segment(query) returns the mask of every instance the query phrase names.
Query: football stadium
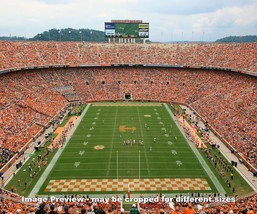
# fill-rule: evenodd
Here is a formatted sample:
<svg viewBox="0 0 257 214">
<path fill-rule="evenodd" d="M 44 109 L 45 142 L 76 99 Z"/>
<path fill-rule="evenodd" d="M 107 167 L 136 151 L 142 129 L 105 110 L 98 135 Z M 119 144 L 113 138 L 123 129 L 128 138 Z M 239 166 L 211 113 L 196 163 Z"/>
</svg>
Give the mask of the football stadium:
<svg viewBox="0 0 257 214">
<path fill-rule="evenodd" d="M 94 209 L 96 214 L 102 211 L 109 213 L 129 213 L 132 207 L 142 213 L 249 213 L 257 212 L 256 178 L 257 166 L 256 156 L 257 130 L 257 43 L 146 43 L 144 39 L 148 33 L 141 34 L 143 42 L 135 43 L 133 32 L 147 32 L 149 25 L 140 28 L 135 20 L 132 25 L 126 24 L 124 31 L 121 22 L 108 24 L 108 42 L 42 41 L 0 41 L 0 104 L 1 114 L 0 133 L 1 213 L 43 213 L 54 209 L 59 213 L 86 213 Z M 130 35 L 127 39 L 120 36 L 125 34 Z M 116 36 L 115 29 L 119 31 Z"/>
</svg>

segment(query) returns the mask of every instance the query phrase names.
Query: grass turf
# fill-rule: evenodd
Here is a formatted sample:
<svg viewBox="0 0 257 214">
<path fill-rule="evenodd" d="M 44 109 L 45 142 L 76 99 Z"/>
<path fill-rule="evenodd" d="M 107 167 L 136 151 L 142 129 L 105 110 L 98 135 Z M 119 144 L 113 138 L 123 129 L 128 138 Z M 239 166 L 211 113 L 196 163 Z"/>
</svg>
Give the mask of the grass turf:
<svg viewBox="0 0 257 214">
<path fill-rule="evenodd" d="M 139 178 L 139 150 L 140 152 L 140 178 L 205 178 L 209 184 L 213 192 L 218 192 L 210 179 L 172 119 L 163 105 L 159 106 L 96 106 L 92 105 L 81 122 L 50 173 L 41 188 L 39 194 L 47 194 L 43 191 L 51 179 L 105 179 L 103 178 L 113 179 L 117 178 L 117 151 L 118 153 L 118 178 Z M 136 139 L 136 145 L 123 145 L 123 141 L 129 139 Z M 136 129 L 133 134 L 131 129 L 127 129 L 123 132 L 120 131 L 120 126 L 127 128 L 135 127 Z M 106 148 L 102 150 L 94 150 L 95 145 L 102 145 Z M 144 146 L 138 144 L 139 140 L 143 140 Z M 182 161 L 182 166 L 177 165 L 176 161 Z M 166 129 L 168 136 L 166 138 L 164 129 Z M 172 149 L 178 154 L 171 154 Z M 75 162 L 80 164 L 76 167 L 74 166 Z M 157 138 L 156 143 L 153 138 Z M 148 118 L 146 115 L 152 115 Z M 152 151 L 149 150 L 151 145 Z M 85 152 L 81 155 L 78 153 Z M 90 130 L 93 126 L 94 130 Z M 172 142 L 171 146 L 168 142 Z"/>
<path fill-rule="evenodd" d="M 37 172 L 36 176 L 32 179 L 30 178 L 30 174 L 32 174 L 36 169 L 37 171 L 37 167 L 32 167 L 32 170 L 33 171 L 29 171 L 28 168 L 29 164 L 33 166 L 32 160 L 34 157 L 36 161 L 38 155 L 44 156 L 43 155 L 45 151 L 45 149 L 44 148 L 40 148 L 40 150 L 33 153 L 31 157 L 22 167 L 5 187 L 7 190 L 11 191 L 11 187 L 13 186 L 17 191 L 17 192 L 19 195 L 28 196 L 31 191 L 36 183 L 43 173 L 46 168 L 45 166 L 42 166 L 40 171 Z M 47 161 L 50 162 L 55 154 L 57 150 L 58 149 L 54 149 L 49 155 Z M 49 146 L 51 142 L 47 142 L 45 146 Z M 27 188 L 25 188 L 25 184 L 24 186 L 25 181 L 27 184 Z M 20 180 L 20 185 L 18 184 L 18 180 Z"/>
<path fill-rule="evenodd" d="M 217 164 L 217 165 L 216 169 L 213 164 L 209 161 L 208 160 L 205 154 L 201 151 L 203 158 L 205 159 L 209 166 L 212 170 L 226 191 L 228 195 L 232 196 L 239 195 L 243 195 L 254 191 L 252 188 L 237 171 L 235 168 L 234 166 L 233 168 L 233 179 L 231 179 L 231 173 L 230 171 L 226 172 L 223 167 L 222 168 L 221 164 Z M 217 148 L 210 150 L 213 158 L 215 153 L 224 160 L 226 161 L 226 163 L 230 165 L 230 164 L 225 157 L 221 154 Z M 225 176 L 218 176 L 220 169 L 223 169 L 223 173 L 225 171 Z M 231 183 L 231 187 L 229 189 L 228 183 L 224 182 L 227 180 Z M 212 148 L 211 147 L 211 145 L 207 144 L 206 144 L 208 149 Z M 232 190 L 233 186 L 235 188 L 235 192 L 233 194 Z"/>
</svg>

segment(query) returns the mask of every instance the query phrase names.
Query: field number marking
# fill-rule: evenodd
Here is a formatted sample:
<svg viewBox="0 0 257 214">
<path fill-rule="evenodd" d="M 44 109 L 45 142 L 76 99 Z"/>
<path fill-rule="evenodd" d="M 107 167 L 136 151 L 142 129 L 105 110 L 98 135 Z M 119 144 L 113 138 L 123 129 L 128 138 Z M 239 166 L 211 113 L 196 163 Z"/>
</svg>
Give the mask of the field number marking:
<svg viewBox="0 0 257 214">
<path fill-rule="evenodd" d="M 176 164 L 179 166 L 183 165 L 182 164 L 182 162 L 180 161 L 176 161 Z"/>
<path fill-rule="evenodd" d="M 85 152 L 86 151 L 80 151 L 79 154 L 80 155 L 82 156 Z"/>
<path fill-rule="evenodd" d="M 177 155 L 177 151 L 176 150 L 172 150 L 171 152 L 173 155 Z"/>
<path fill-rule="evenodd" d="M 170 141 L 168 141 L 168 145 L 172 146 L 170 145 L 174 144 Z"/>
<path fill-rule="evenodd" d="M 76 168 L 80 165 L 80 162 L 75 162 L 74 165 Z"/>
</svg>

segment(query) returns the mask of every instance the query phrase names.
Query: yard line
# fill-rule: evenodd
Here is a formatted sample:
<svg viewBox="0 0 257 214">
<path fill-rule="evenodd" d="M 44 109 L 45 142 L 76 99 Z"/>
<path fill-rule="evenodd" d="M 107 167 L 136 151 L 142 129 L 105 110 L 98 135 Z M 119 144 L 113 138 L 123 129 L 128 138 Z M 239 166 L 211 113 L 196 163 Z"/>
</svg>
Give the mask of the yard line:
<svg viewBox="0 0 257 214">
<path fill-rule="evenodd" d="M 107 172 L 107 178 L 109 175 L 111 163 L 112 152 L 113 148 L 113 145 L 114 141 L 113 143 L 115 130 L 117 119 L 118 107 L 117 105 L 116 110 L 115 119 L 114 124 L 112 138 L 111 148 L 110 153 L 108 165 Z"/>
<path fill-rule="evenodd" d="M 152 171 L 160 171 L 160 169 L 168 171 L 172 171 L 174 170 L 170 167 L 166 167 L 168 168 L 151 168 Z M 176 171 L 193 171 L 191 172 L 198 171 L 202 171 L 202 169 L 186 169 L 184 168 L 180 169 L 176 168 Z M 97 171 L 107 169 L 105 168 L 100 168 L 90 169 L 88 167 L 87 172 L 88 173 L 90 171 Z M 59 169 L 61 170 L 55 170 L 55 172 L 66 172 L 66 170 L 65 170 Z M 72 171 L 81 171 L 81 169 L 73 168 Z M 125 168 L 121 168 L 123 169 L 119 169 L 119 171 L 127 171 L 127 169 Z M 131 171 L 138 171 L 138 169 L 134 168 L 134 169 L 129 170 Z M 110 177 L 116 178 L 118 177 L 116 176 L 112 176 Z M 114 168 L 113 170 L 115 170 Z M 76 177 L 78 177 L 77 175 Z M 111 176 L 107 176 L 109 177 Z M 136 177 L 135 175 L 134 177 Z M 143 175 L 142 177 L 144 177 Z"/>
<path fill-rule="evenodd" d="M 208 177 L 203 177 L 198 175 L 194 175 L 194 177 L 192 174 L 188 175 L 184 173 L 182 178 L 181 175 L 176 176 L 175 174 L 172 178 L 173 179 L 180 178 L 178 179 L 185 178 L 202 178 L 206 179 Z M 146 175 L 141 177 L 141 179 L 148 178 L 152 178 L 154 179 L 159 178 L 163 179 L 167 178 L 171 179 L 170 174 L 166 174 L 168 175 L 163 175 L 147 176 Z M 73 178 L 74 179 L 78 179 L 78 177 L 76 176 L 72 176 L 64 177 L 60 178 L 60 176 L 51 176 L 51 180 L 58 179 L 58 180 L 61 179 L 66 180 L 64 179 L 69 179 Z M 85 178 L 82 179 L 99 179 L 108 178 L 110 177 L 104 176 L 99 176 L 89 175 Z M 131 178 L 135 179 L 135 175 L 123 175 L 125 176 L 120 176 L 120 178 L 118 179 L 128 178 L 132 177 Z M 115 178 L 109 178 L 112 179 L 117 179 Z"/>
<path fill-rule="evenodd" d="M 177 164 L 170 161 L 162 161 L 160 162 L 147 162 L 150 163 L 168 163 L 170 165 L 175 165 Z M 104 164 L 103 162 L 93 162 L 95 163 L 90 162 L 88 163 L 80 163 L 80 165 L 92 165 L 101 163 Z M 139 162 L 131 161 L 119 161 L 119 163 L 133 163 L 137 164 Z M 184 162 L 183 160 L 182 164 L 196 164 L 191 161 L 189 162 L 190 161 Z M 75 165 L 72 163 L 62 163 L 58 165 L 68 165 L 70 164 Z M 143 163 L 141 164 L 146 163 L 146 161 L 142 161 L 141 159 L 141 163 Z M 130 157 L 129 155 L 128 157 Z M 135 157 L 137 157 L 136 155 Z"/>
<path fill-rule="evenodd" d="M 220 183 L 217 178 L 213 172 L 209 167 L 199 152 L 193 145 L 193 144 L 188 141 L 185 135 L 184 131 L 176 120 L 174 116 L 168 106 L 166 102 L 164 105 L 171 118 L 172 118 L 177 126 L 180 130 L 182 134 L 185 138 L 188 144 L 194 153 L 200 163 L 208 176 L 212 181 L 218 191 L 219 192 L 223 195 L 225 195 L 225 191 L 226 192 L 223 187 Z"/>
<path fill-rule="evenodd" d="M 65 148 L 68 144 L 71 138 L 71 137 L 81 122 L 81 121 L 84 117 L 86 113 L 91 105 L 92 104 L 88 104 L 74 126 L 68 135 L 65 142 L 64 147 L 63 149 L 59 149 L 56 153 L 39 179 L 34 187 L 31 191 L 29 195 L 29 197 L 34 197 L 36 193 L 38 193 L 44 182 L 46 178 L 49 174 L 55 165 L 60 156 L 64 150 Z"/>
<path fill-rule="evenodd" d="M 148 176 L 150 176 L 150 172 L 148 160 L 147 153 L 146 154 L 145 144 L 143 144 L 143 145 L 145 156 L 147 168 Z M 140 128 L 143 141 L 144 141 L 144 137 L 142 128 L 141 121 L 138 109 L 138 108 L 137 106 L 137 111 L 139 120 Z"/>
<path fill-rule="evenodd" d="M 188 153 L 193 154 L 190 152 L 185 152 L 181 149 L 185 148 L 188 148 L 188 146 L 180 147 L 179 146 L 175 147 L 170 147 L 170 149 L 171 150 L 165 151 L 161 150 L 164 148 L 164 149 L 168 147 L 167 146 L 163 147 L 165 146 L 158 146 L 160 147 L 155 150 L 155 153 L 172 153 L 169 151 L 175 149 L 177 150 L 175 151 L 182 153 L 180 154 L 184 154 Z M 126 145 L 127 146 L 116 146 L 116 148 L 121 149 L 132 148 L 130 147 Z M 108 153 L 109 150 L 105 148 L 104 150 L 99 150 L 97 151 L 102 151 L 102 153 Z M 74 154 L 78 152 L 76 151 L 77 152 L 72 151 L 68 151 L 64 153 L 66 154 L 70 154 L 74 153 Z M 84 152 L 88 154 L 92 153 L 92 154 L 96 152 L 90 152 L 86 151 Z M 81 146 L 79 147 L 72 147 L 72 149 L 77 148 L 81 148 Z M 129 153 L 132 151 L 126 151 L 124 150 L 125 153 Z M 137 146 L 139 147 L 134 147 L 137 148 L 141 148 L 141 146 Z M 139 150 L 134 150 L 137 151 Z M 96 141 L 95 143 L 97 143 Z"/>
</svg>

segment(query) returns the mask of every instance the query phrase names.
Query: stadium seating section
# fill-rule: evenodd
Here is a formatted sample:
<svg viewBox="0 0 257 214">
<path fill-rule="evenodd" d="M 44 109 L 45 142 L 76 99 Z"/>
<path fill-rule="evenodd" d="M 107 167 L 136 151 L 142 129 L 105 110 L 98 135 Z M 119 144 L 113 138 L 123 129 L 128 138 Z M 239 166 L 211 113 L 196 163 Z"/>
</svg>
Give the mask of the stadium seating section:
<svg viewBox="0 0 257 214">
<path fill-rule="evenodd" d="M 242 197 L 236 200 L 236 202 L 230 203 L 229 202 L 223 203 L 212 203 L 208 204 L 204 203 L 196 203 L 190 204 L 194 212 L 189 213 L 242 213 L 253 214 L 257 212 L 257 195 L 253 195 L 255 196 Z M 0 202 L 0 213 L 21 213 L 25 214 L 30 213 L 35 213 L 39 208 L 40 203 L 29 203 L 21 202 L 21 197 L 17 195 L 4 190 L 0 189 L 0 192 L 3 197 Z M 93 203 L 91 197 L 86 197 L 83 202 L 60 202 L 52 203 L 49 201 L 44 203 L 44 210 L 48 213 L 50 210 L 50 205 L 54 205 L 54 209 L 59 213 L 64 213 L 64 206 L 69 208 L 69 213 L 74 214 L 80 213 L 83 208 L 89 213 L 92 209 L 92 205 Z M 174 211 L 169 205 L 169 203 L 165 203 L 160 201 L 161 202 L 154 202 L 140 203 L 139 206 L 140 213 L 152 213 L 152 214 L 161 212 L 166 213 L 172 213 L 177 214 L 179 213 Z M 107 203 L 97 203 L 98 207 L 105 211 L 107 213 L 121 213 L 121 204 L 118 202 L 112 202 L 111 200 Z M 185 203 L 178 203 L 174 202 L 173 207 L 178 207 L 181 213 L 187 214 L 186 209 L 189 204 Z M 80 198 L 80 195 L 66 195 L 62 197 L 71 198 Z M 214 199 L 213 195 L 208 195 L 206 196 Z M 124 213 L 129 213 L 128 211 Z"/>
<path fill-rule="evenodd" d="M 229 72 L 165 68 L 109 68 L 72 68 L 52 69 L 41 71 L 30 71 L 14 72 L 7 74 L 1 76 L 1 128 L 0 139 L 1 147 L 16 152 L 41 129 L 40 124 L 46 125 L 52 118 L 55 115 L 69 103 L 60 93 L 53 89 L 69 87 L 76 92 L 81 101 L 85 102 L 92 101 L 115 100 L 123 100 L 126 94 L 131 94 L 132 100 L 151 100 L 174 101 L 189 104 L 207 121 L 240 153 L 256 168 L 256 156 L 257 130 L 256 87 L 256 77 Z"/>
<path fill-rule="evenodd" d="M 257 166 L 256 150 L 257 136 L 257 99 L 256 92 L 257 84 L 256 77 L 232 72 L 212 70 L 202 70 L 179 68 L 101 67 L 93 68 L 53 68 L 37 70 L 29 70 L 6 73 L 0 75 L 0 168 L 45 126 L 68 105 L 70 100 L 74 99 L 83 102 L 111 100 L 123 100 L 126 94 L 130 94 L 132 100 L 159 100 L 168 102 L 175 101 L 189 104 L 225 139 L 241 154 L 256 168 Z M 77 65 L 98 63 L 103 64 L 164 64 L 224 67 L 248 71 L 257 72 L 257 43 L 241 44 L 202 44 L 138 45 L 104 44 L 65 42 L 0 42 L 0 70 L 20 67 L 33 66 L 67 64 Z M 253 197 L 246 202 L 236 204 L 238 210 L 243 210 L 245 203 L 256 203 L 257 198 Z M 1 211 L 16 207 L 15 203 L 11 201 L 5 201 Z M 227 204 L 224 210 L 235 209 L 235 204 Z M 23 210 L 29 207 L 24 207 L 20 205 Z"/>
<path fill-rule="evenodd" d="M 229 44 L 207 43 L 200 43 L 186 44 L 182 43 L 164 44 L 156 44 L 136 45 L 96 43 L 72 42 L 16 42 L 0 41 L 0 70 L 8 69 L 18 67 L 65 64 L 73 65 L 86 64 L 153 64 L 191 65 L 198 66 L 209 66 L 229 68 L 257 72 L 257 43 Z"/>
</svg>

